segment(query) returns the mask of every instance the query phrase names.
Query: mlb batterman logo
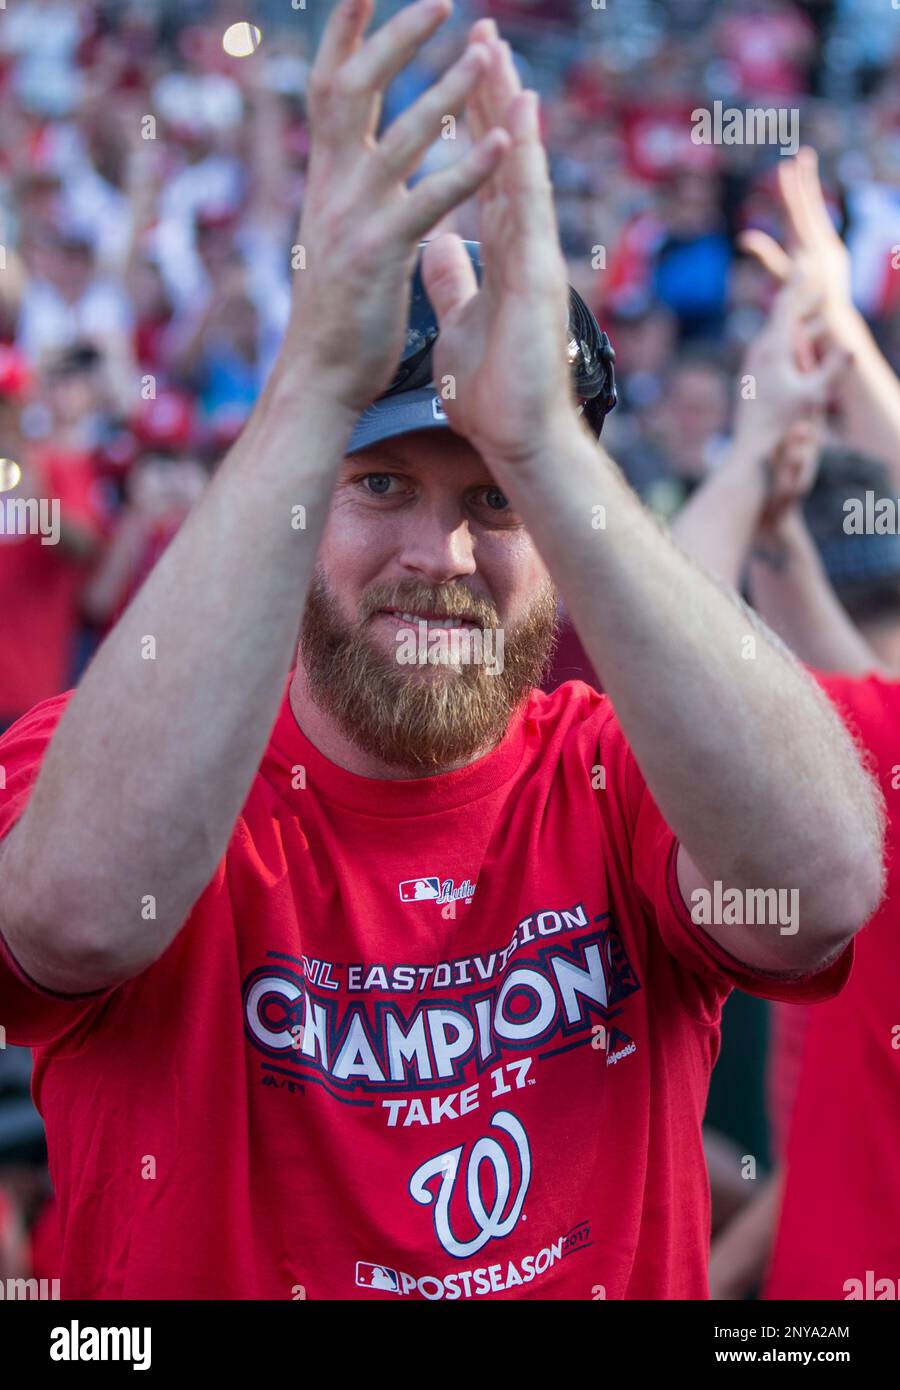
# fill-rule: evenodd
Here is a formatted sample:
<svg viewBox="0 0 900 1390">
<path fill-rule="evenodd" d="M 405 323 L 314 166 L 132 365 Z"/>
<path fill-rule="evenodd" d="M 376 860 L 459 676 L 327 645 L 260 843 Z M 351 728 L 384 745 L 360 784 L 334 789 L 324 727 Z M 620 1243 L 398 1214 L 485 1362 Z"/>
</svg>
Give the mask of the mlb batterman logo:
<svg viewBox="0 0 900 1390">
<path fill-rule="evenodd" d="M 399 889 L 401 900 L 406 902 L 430 899 L 436 899 L 440 891 L 440 883 L 437 876 L 403 881 L 399 885 Z"/>
<path fill-rule="evenodd" d="M 391 1268 L 359 1261 L 356 1265 L 356 1277 L 355 1281 L 357 1286 L 391 1292 L 400 1293 L 400 1279 L 397 1271 Z"/>
<path fill-rule="evenodd" d="M 462 899 L 470 903 L 477 885 L 467 878 L 462 881 L 458 887 L 454 885 L 454 880 L 449 878 L 442 880 L 437 876 L 423 876 L 419 878 L 401 881 L 398 886 L 401 902 L 412 902 L 430 900 L 440 904 Z"/>
</svg>

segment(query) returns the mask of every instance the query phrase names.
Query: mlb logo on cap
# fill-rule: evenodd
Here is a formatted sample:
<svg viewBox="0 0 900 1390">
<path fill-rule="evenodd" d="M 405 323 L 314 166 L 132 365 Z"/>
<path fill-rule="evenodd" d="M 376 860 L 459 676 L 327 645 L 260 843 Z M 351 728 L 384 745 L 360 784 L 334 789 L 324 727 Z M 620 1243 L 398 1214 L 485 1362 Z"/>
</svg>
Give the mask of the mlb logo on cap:
<svg viewBox="0 0 900 1390">
<path fill-rule="evenodd" d="M 440 891 L 440 883 L 438 877 L 429 877 L 404 881 L 399 884 L 400 899 L 405 902 L 432 899 L 436 899 Z"/>
<path fill-rule="evenodd" d="M 432 402 L 432 411 L 434 419 L 443 421 L 447 421 L 447 416 L 442 404 L 440 397 L 434 395 Z"/>
<path fill-rule="evenodd" d="M 394 1292 L 400 1292 L 400 1283 L 397 1271 L 391 1268 L 357 1261 L 356 1268 L 356 1286 Z"/>
</svg>

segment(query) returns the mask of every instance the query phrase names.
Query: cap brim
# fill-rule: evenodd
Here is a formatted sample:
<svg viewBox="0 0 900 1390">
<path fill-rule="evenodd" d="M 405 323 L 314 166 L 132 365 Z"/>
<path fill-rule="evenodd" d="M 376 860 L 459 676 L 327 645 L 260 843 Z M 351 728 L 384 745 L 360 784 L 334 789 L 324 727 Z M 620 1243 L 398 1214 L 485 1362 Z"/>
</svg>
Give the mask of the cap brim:
<svg viewBox="0 0 900 1390">
<path fill-rule="evenodd" d="M 451 429 L 450 424 L 444 412 L 441 399 L 430 386 L 374 401 L 357 421 L 346 450 L 349 455 L 380 441 L 416 431 L 430 429 Z"/>
</svg>

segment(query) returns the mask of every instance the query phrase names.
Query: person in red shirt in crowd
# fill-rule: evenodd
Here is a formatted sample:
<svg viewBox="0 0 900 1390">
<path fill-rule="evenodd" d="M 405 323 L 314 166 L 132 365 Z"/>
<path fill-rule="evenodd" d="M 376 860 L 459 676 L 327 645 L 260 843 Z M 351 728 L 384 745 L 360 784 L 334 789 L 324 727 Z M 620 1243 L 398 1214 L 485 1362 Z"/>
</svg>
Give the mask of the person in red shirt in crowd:
<svg viewBox="0 0 900 1390">
<path fill-rule="evenodd" d="M 190 396 L 168 389 L 146 403 L 132 423 L 132 432 L 140 450 L 125 480 L 126 501 L 115 522 L 109 544 L 86 586 L 83 603 L 86 616 L 104 631 L 114 625 L 163 554 L 207 484 L 209 473 L 198 455 L 199 427 Z"/>
<path fill-rule="evenodd" d="M 372 0 L 342 0 L 329 19 L 310 80 L 311 164 L 299 240 L 308 253 L 283 351 L 246 431 L 71 695 L 39 706 L 0 742 L 8 782 L 0 804 L 0 1011 L 12 1039 L 35 1046 L 35 1083 L 60 1210 L 65 1298 L 704 1298 L 710 1213 L 700 1130 L 723 1000 L 734 985 L 774 998 L 830 998 L 847 980 L 854 934 L 877 906 L 882 880 L 879 800 L 845 730 L 812 681 L 663 535 L 596 442 L 604 408 L 601 338 L 592 319 L 572 367 L 565 348 L 566 280 L 534 93 L 525 92 L 490 20 L 473 25 L 463 57 L 374 143 L 381 91 L 450 13 L 449 3 L 414 3 L 366 38 Z M 554 627 L 558 581 L 610 698 L 571 682 L 549 697 L 536 690 Z M 755 894 L 766 884 L 799 893 L 803 929 L 724 918 L 720 893 Z M 466 109 L 475 143 L 458 163 L 405 188 L 447 112 Z M 456 235 L 419 244 L 439 219 L 479 191 L 482 279 Z M 460 660 L 442 642 L 503 639 L 503 661 Z"/>
<path fill-rule="evenodd" d="M 6 1278 L 20 1277 L 25 1267 L 24 1249 L 26 1242 L 18 1207 L 0 1184 L 0 1278 L 5 1282 Z"/>
<path fill-rule="evenodd" d="M 888 809 L 888 885 L 881 909 L 858 938 L 854 972 L 842 996 L 801 1014 L 797 1027 L 778 1017 L 773 1064 L 781 1167 L 714 1244 L 710 1269 L 714 1297 L 739 1298 L 761 1282 L 765 1298 L 828 1299 L 896 1298 L 900 1253 L 900 1193 L 892 1159 L 900 1144 L 900 1057 L 896 1003 L 900 986 L 900 953 L 897 948 L 900 857 L 897 738 L 900 727 L 900 627 L 897 592 L 856 624 L 837 599 L 800 507 L 812 484 L 821 450 L 821 415 L 830 394 L 845 402 L 850 372 L 869 408 L 869 439 L 878 447 L 893 438 L 892 467 L 900 456 L 900 385 L 860 325 L 846 292 L 845 256 L 825 210 L 812 153 L 803 151 L 781 182 L 792 240 L 789 255 L 756 232 L 749 242 L 772 269 L 792 277 L 779 296 L 769 328 L 752 350 L 746 367 L 756 380 L 755 400 L 743 402 L 730 460 L 691 500 L 675 522 L 674 533 L 691 553 L 732 585 L 746 572 L 751 600 L 758 611 L 810 668 L 872 760 Z M 879 547 L 896 545 L 896 535 L 854 535 L 849 531 L 840 538 L 847 565 L 869 575 Z M 853 430 L 859 419 L 859 401 L 842 422 Z M 843 346 L 853 343 L 852 361 Z"/>
<path fill-rule="evenodd" d="M 793 0 L 741 0 L 740 5 L 725 5 L 714 26 L 715 48 L 728 69 L 736 93 L 743 99 L 757 96 L 771 99 L 797 97 L 808 90 L 808 70 L 816 56 L 816 36 L 814 23 Z"/>
<path fill-rule="evenodd" d="M 167 365 L 167 345 L 174 312 L 159 267 L 146 256 L 135 255 L 130 270 L 129 287 L 134 308 L 133 350 L 136 363 L 143 372 L 160 373 Z"/>
<path fill-rule="evenodd" d="M 37 703 L 63 691 L 72 678 L 81 596 L 91 562 L 99 555 L 103 540 L 103 511 L 92 457 L 70 434 L 94 391 L 95 355 L 84 357 L 78 347 L 65 353 L 48 368 L 46 390 L 53 420 L 53 443 L 42 447 L 22 438 L 20 419 L 27 389 L 27 371 L 19 355 L 12 349 L 0 349 L 0 444 L 8 464 L 5 488 L 0 493 L 0 642 L 0 729 L 5 727 Z"/>
</svg>

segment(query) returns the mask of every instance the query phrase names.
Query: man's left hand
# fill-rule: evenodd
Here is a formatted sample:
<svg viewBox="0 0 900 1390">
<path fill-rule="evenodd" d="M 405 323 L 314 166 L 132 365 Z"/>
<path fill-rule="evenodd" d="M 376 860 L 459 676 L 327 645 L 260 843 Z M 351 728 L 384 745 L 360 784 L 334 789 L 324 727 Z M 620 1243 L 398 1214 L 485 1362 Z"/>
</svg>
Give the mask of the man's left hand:
<svg viewBox="0 0 900 1390">
<path fill-rule="evenodd" d="M 489 41 L 493 57 L 468 108 L 475 139 L 492 126 L 505 126 L 513 144 L 479 194 L 482 277 L 480 286 L 461 239 L 446 232 L 428 244 L 423 257 L 424 282 L 439 319 L 440 336 L 435 349 L 434 377 L 451 424 L 490 463 L 515 465 L 545 452 L 547 441 L 579 428 L 567 361 L 568 286 L 565 261 L 560 247 L 546 154 L 540 136 L 537 93 L 523 90 L 507 44 L 498 41 L 493 21 L 482 21 L 472 29 L 472 40 Z"/>
</svg>

